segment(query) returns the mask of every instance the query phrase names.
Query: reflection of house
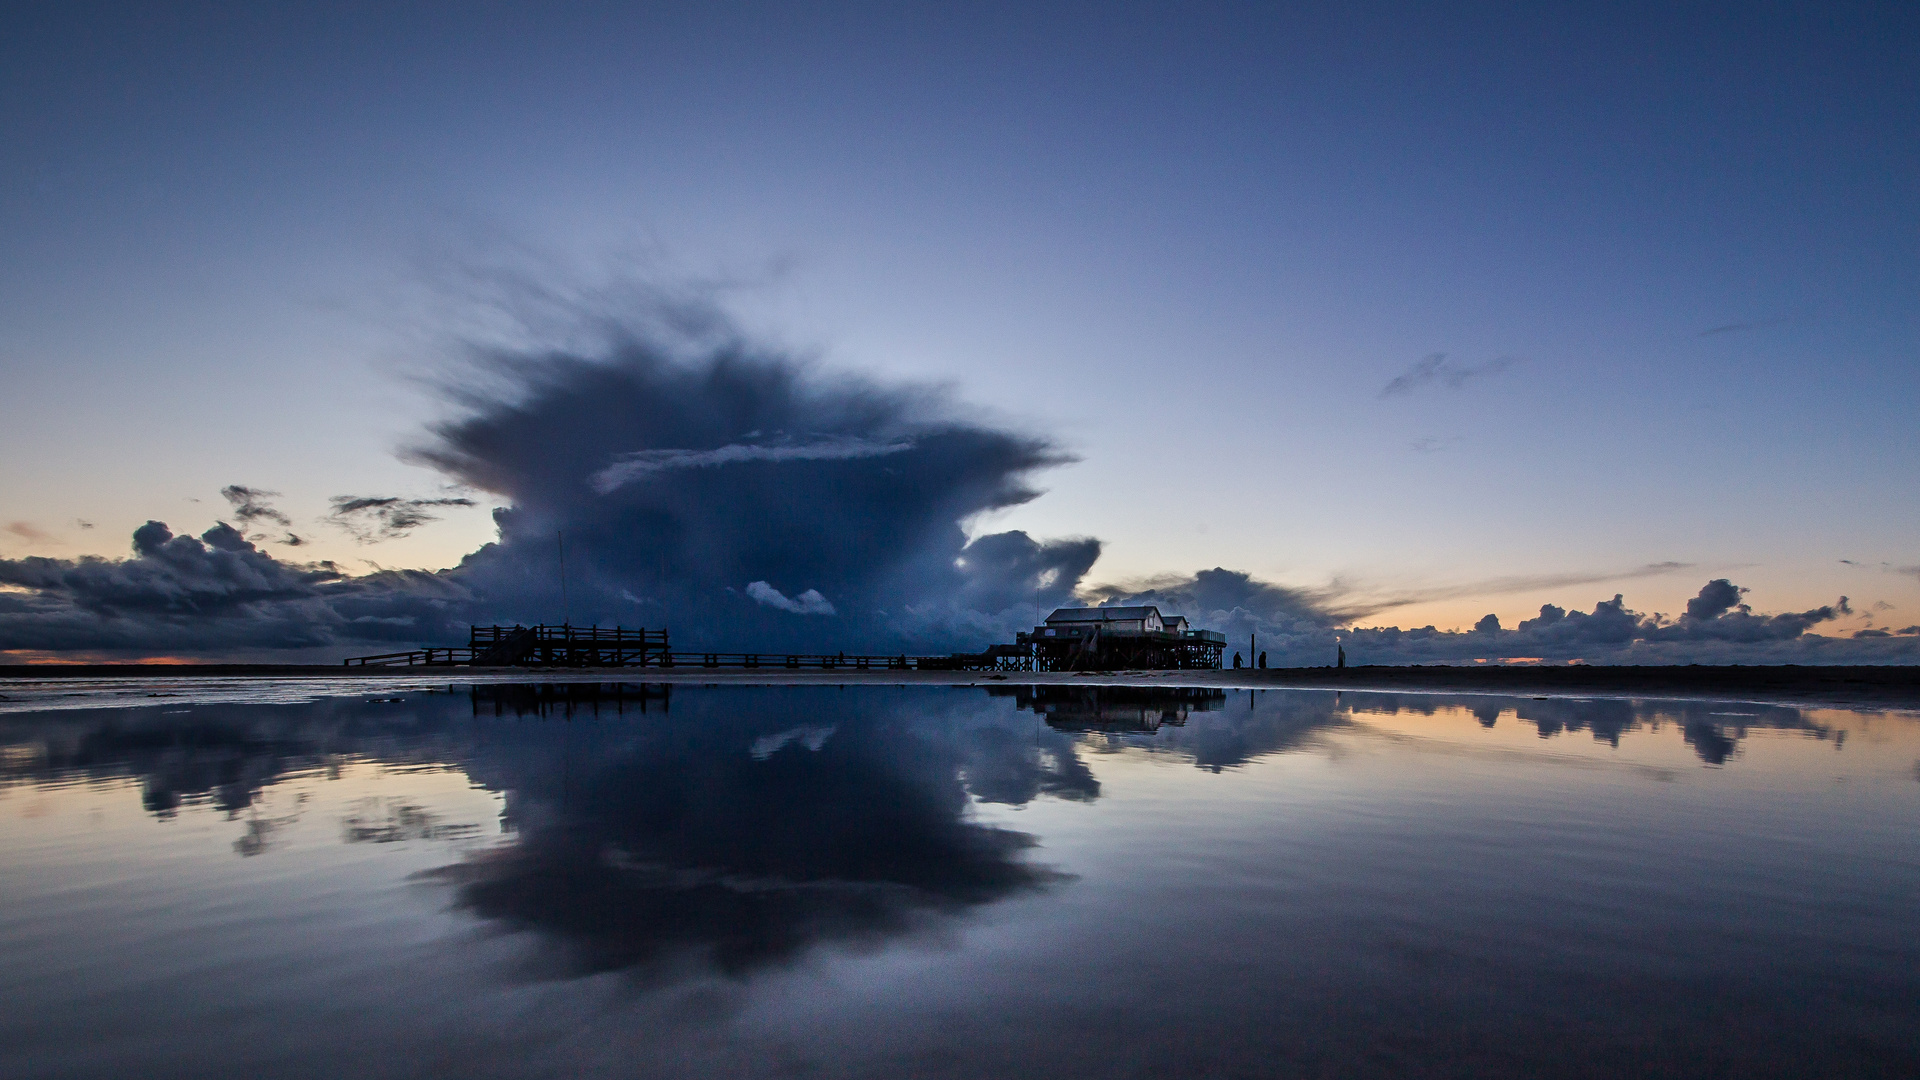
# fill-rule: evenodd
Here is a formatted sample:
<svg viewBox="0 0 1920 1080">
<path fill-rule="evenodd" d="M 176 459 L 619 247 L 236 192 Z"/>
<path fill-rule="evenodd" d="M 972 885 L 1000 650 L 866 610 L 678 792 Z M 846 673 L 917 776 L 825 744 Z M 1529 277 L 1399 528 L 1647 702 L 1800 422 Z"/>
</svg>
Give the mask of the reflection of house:
<svg viewBox="0 0 1920 1080">
<path fill-rule="evenodd" d="M 1029 660 L 1034 671 L 1219 668 L 1225 637 L 1215 632 L 1191 629 L 1184 616 L 1163 616 L 1156 606 L 1059 608 L 1031 633 L 1020 633 L 1016 644 Z"/>
<path fill-rule="evenodd" d="M 570 719 L 578 712 L 598 716 L 603 708 L 617 715 L 632 710 L 639 712 L 668 711 L 672 684 L 591 683 L 479 683 L 470 688 L 473 715 L 481 716 L 488 706 L 493 716 L 513 715 L 517 717 L 561 715 Z"/>
<path fill-rule="evenodd" d="M 1065 731 L 1126 731 L 1151 732 L 1166 724 L 1184 725 L 1190 712 L 1213 711 L 1224 707 L 1225 691 L 1206 688 L 1036 686 L 989 690 L 993 693 L 1015 695 L 1017 706 L 1043 716 L 1049 726 Z"/>
</svg>

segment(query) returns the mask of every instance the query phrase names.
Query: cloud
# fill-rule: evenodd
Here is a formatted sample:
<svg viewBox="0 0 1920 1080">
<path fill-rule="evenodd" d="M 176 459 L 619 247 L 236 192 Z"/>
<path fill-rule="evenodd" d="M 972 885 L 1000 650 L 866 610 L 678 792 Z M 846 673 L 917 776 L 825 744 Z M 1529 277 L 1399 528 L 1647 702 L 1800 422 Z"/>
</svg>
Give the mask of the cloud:
<svg viewBox="0 0 1920 1080">
<path fill-rule="evenodd" d="M 1745 331 L 1782 325 L 1789 321 L 1783 317 L 1769 320 L 1726 324 L 1709 328 L 1700 332 L 1698 336 L 1705 337 Z"/>
<path fill-rule="evenodd" d="M 497 539 L 440 573 L 345 575 L 278 562 L 231 528 L 184 541 L 209 551 L 194 565 L 141 547 L 126 561 L 6 568 L 35 582 L 0 601 L 0 639 L 18 647 L 183 650 L 251 645 L 287 648 L 403 639 L 440 644 L 464 639 L 466 622 L 556 621 L 569 606 L 575 621 L 668 627 L 681 647 L 891 652 L 978 650 L 1071 598 L 1101 549 L 1094 538 L 1039 539 L 1017 531 L 969 537 L 961 523 L 1034 499 L 1033 474 L 1075 459 L 1048 439 L 984 420 L 939 388 L 836 375 L 732 329 L 718 315 L 692 320 L 643 310 L 631 318 L 601 313 L 539 345 L 477 347 L 440 385 L 452 412 L 405 452 L 408 460 L 438 469 L 452 484 L 498 496 Z M 469 498 L 354 497 L 336 497 L 329 520 L 367 542 L 403 535 L 446 507 L 475 505 Z M 270 583 L 217 604 L 227 563 Z M 174 609 L 127 603 L 145 588 L 181 600 Z M 562 605 L 557 534 L 564 534 L 569 604 Z M 267 493 L 247 488 L 234 505 L 259 507 Z M 797 597 L 779 591 L 774 582 L 805 584 Z M 78 575 L 92 582 L 85 590 L 58 583 Z"/>
<path fill-rule="evenodd" d="M 330 563 L 299 564 L 280 562 L 222 522 L 198 536 L 175 536 L 166 524 L 151 520 L 133 533 L 133 557 L 121 560 L 28 558 L 0 561 L 0 583 L 21 591 L 0 596 L 0 649 L 96 650 L 140 653 L 205 650 L 320 648 L 343 641 L 386 641 L 450 633 L 449 607 L 464 596 L 457 584 L 441 576 L 419 572 L 384 572 L 351 579 Z"/>
<path fill-rule="evenodd" d="M 749 462 L 834 461 L 883 456 L 912 450 L 912 443 L 904 440 L 883 443 L 854 436 L 825 436 L 802 442 L 785 441 L 763 444 L 731 444 L 709 450 L 668 449 L 639 451 L 618 455 L 612 463 L 592 476 L 592 486 L 597 493 L 604 495 L 656 473 L 672 469 L 701 468 Z"/>
<path fill-rule="evenodd" d="M 1619 571 L 1592 571 L 1526 575 L 1507 575 L 1448 585 L 1395 590 L 1383 593 L 1363 593 L 1337 584 L 1327 595 L 1340 597 L 1338 605 L 1348 619 L 1366 617 L 1413 604 L 1446 600 L 1542 591 L 1548 589 L 1630 580 L 1692 569 L 1693 563 L 1665 561 Z"/>
<path fill-rule="evenodd" d="M 1724 578 L 1708 582 L 1677 621 L 1631 610 L 1621 594 L 1594 604 L 1589 612 L 1545 603 L 1537 616 L 1506 630 L 1491 614 L 1463 633 L 1433 627 L 1355 626 L 1372 608 L 1337 586 L 1319 590 L 1295 589 L 1259 581 L 1246 574 L 1217 568 L 1186 578 L 1164 578 L 1146 587 L 1101 587 L 1088 590 L 1093 599 L 1112 604 L 1155 603 L 1227 636 L 1229 656 L 1248 647 L 1250 636 L 1275 664 L 1315 666 L 1332 662 L 1337 644 L 1344 644 L 1352 664 L 1468 663 L 1509 657 L 1596 663 L 1787 662 L 1913 662 L 1920 657 L 1919 642 L 1897 637 L 1874 652 L 1851 651 L 1852 640 L 1809 635 L 1811 629 L 1851 612 L 1846 598 L 1808 611 L 1758 615 L 1740 601 L 1744 592 Z M 1559 581 L 1611 580 L 1607 576 L 1567 575 L 1501 579 L 1484 584 L 1526 591 Z M 1642 573 L 1669 573 L 1672 564 L 1651 564 Z"/>
<path fill-rule="evenodd" d="M 836 611 L 831 603 L 818 591 L 810 589 L 791 599 L 765 581 L 754 581 L 746 587 L 747 594 L 757 602 L 774 608 L 799 614 L 835 615 Z"/>
<path fill-rule="evenodd" d="M 1032 836 L 979 819 L 974 801 L 1021 805 L 1041 798 L 1097 799 L 1100 789 L 1074 740 L 982 693 L 910 697 L 885 688 L 851 697 L 828 688 L 770 687 L 749 697 L 679 687 L 649 704 L 682 722 L 646 725 L 617 720 L 616 687 L 574 683 L 565 696 L 606 703 L 605 716 L 562 725 L 475 721 L 536 700 L 535 687 L 495 684 L 464 694 L 411 694 L 374 703 L 359 695 L 171 716 L 157 709 L 1 717 L 7 742 L 41 747 L 44 753 L 0 757 L 0 785 L 71 780 L 77 774 L 136 778 L 115 790 L 162 819 L 198 803 L 226 813 L 284 805 L 282 785 L 343 754 L 404 768 L 432 756 L 501 798 L 514 829 L 479 850 L 443 849 L 453 864 L 426 879 L 448 883 L 456 903 L 497 930 L 518 932 L 545 977 L 620 970 L 642 980 L 708 979 L 717 970 L 738 978 L 779 967 L 821 946 L 857 944 L 870 948 L 944 927 L 951 917 L 1070 880 L 1034 857 Z M 350 843 L 475 837 L 481 824 L 376 799 L 344 822 Z M 259 850 L 262 814 L 223 826 L 243 856 Z M 796 725 L 796 718 L 831 718 L 827 723 Z"/>
<path fill-rule="evenodd" d="M 255 489 L 239 485 L 230 485 L 221 489 L 221 495 L 231 504 L 233 517 L 244 529 L 262 521 L 271 522 L 284 527 L 292 525 L 289 516 L 266 504 L 265 499 L 280 497 L 278 492 Z"/>
<path fill-rule="evenodd" d="M 348 533 L 361 543 L 370 544 L 404 537 L 414 529 L 441 519 L 429 511 L 439 508 L 476 506 L 475 500 L 462 497 L 449 497 L 429 499 L 407 499 L 396 497 L 335 496 L 330 500 L 333 508 L 328 515 L 328 520 Z M 293 544 L 303 543 L 295 537 Z"/>
<path fill-rule="evenodd" d="M 884 695 L 829 699 L 816 689 L 775 688 L 750 703 L 675 693 L 672 710 L 689 723 L 598 733 L 592 725 L 573 736 L 590 742 L 566 752 L 541 725 L 482 745 L 466 768 L 476 782 L 506 793 L 511 814 L 524 824 L 510 845 L 479 854 L 445 871 L 463 908 L 506 927 L 531 932 L 555 948 L 561 974 L 622 971 L 642 980 L 683 978 L 688 967 L 742 977 L 787 963 L 820 944 L 877 943 L 921 932 L 951 916 L 1062 881 L 1063 875 L 1028 860 L 1033 837 L 973 819 L 969 796 L 1021 804 L 1044 794 L 1091 797 L 1099 791 L 1069 740 L 1038 725 L 1014 724 L 972 700 L 956 700 L 953 713 L 923 713 L 903 729 L 899 702 Z M 796 732 L 793 717 L 831 714 L 833 725 Z"/>
<path fill-rule="evenodd" d="M 5 526 L 3 531 L 30 543 L 40 544 L 57 542 L 55 537 L 29 522 L 23 521 L 15 521 Z"/>
<path fill-rule="evenodd" d="M 1757 642 L 1790 640 L 1799 637 L 1814 626 L 1852 613 L 1848 598 L 1843 595 L 1833 604 L 1797 613 L 1755 615 L 1741 599 L 1747 590 L 1735 586 L 1727 579 L 1715 579 L 1702 588 L 1699 594 L 1688 602 L 1685 612 L 1676 623 L 1649 629 L 1645 635 L 1647 641 L 1722 641 Z"/>
<path fill-rule="evenodd" d="M 1499 357 L 1477 366 L 1450 361 L 1445 353 L 1433 353 L 1417 361 L 1404 372 L 1390 380 L 1377 395 L 1382 398 L 1408 394 L 1436 384 L 1455 390 L 1463 389 L 1473 380 L 1496 374 L 1513 366 L 1518 361 L 1511 357 Z"/>
<path fill-rule="evenodd" d="M 451 486 L 497 496 L 496 538 L 446 570 L 346 574 L 333 564 L 279 561 L 228 524 L 180 537 L 160 521 L 141 526 L 128 559 L 0 559 L 0 648 L 174 654 L 336 648 L 377 643 L 448 644 L 464 640 L 468 623 L 557 621 L 667 627 L 681 649 L 880 653 L 976 651 L 1037 623 L 1052 607 L 1079 602 L 1155 603 L 1242 643 L 1253 634 L 1279 664 L 1324 663 L 1340 637 L 1355 663 L 1424 663 L 1525 656 L 1609 662 L 1912 660 L 1913 637 L 1840 641 L 1807 632 L 1849 611 L 1845 600 L 1803 612 L 1756 614 L 1733 583 L 1715 578 L 1676 621 L 1635 612 L 1619 594 L 1584 611 L 1549 605 L 1511 630 L 1483 620 L 1471 633 L 1355 624 L 1417 601 L 1529 591 L 1674 572 L 1686 565 L 1660 562 L 1624 572 L 1517 576 L 1380 595 L 1339 581 L 1313 589 L 1268 582 L 1228 568 L 1087 587 L 1102 546 L 1096 537 L 1038 538 L 1017 530 L 968 537 L 964 523 L 1036 498 L 1035 475 L 1076 460 L 1050 438 L 987 419 L 936 387 L 834 374 L 732 327 L 719 313 L 682 302 L 671 311 L 589 312 L 545 338 L 473 347 L 439 385 L 450 409 L 404 456 L 438 470 Z M 444 508 L 476 506 L 478 499 L 337 496 L 328 519 L 368 543 L 404 535 Z M 263 490 L 233 485 L 223 491 L 238 524 L 285 520 Z M 1432 356 L 1395 383 L 1459 385 L 1506 362 L 1469 370 Z M 565 604 L 558 536 L 565 535 Z"/>
<path fill-rule="evenodd" d="M 452 571 L 480 594 L 498 600 L 500 616 L 532 620 L 558 608 L 556 532 L 564 532 L 574 610 L 599 621 L 633 623 L 642 616 L 629 596 L 649 597 L 672 615 L 675 640 L 721 647 L 894 651 L 904 648 L 971 649 L 1037 620 L 1037 609 L 1070 596 L 1098 552 L 1097 540 L 1038 541 L 1018 532 L 968 538 L 960 522 L 1034 499 L 1033 473 L 1075 460 L 1050 440 L 981 420 L 938 388 L 829 374 L 775 346 L 749 339 L 714 316 L 683 335 L 654 317 L 615 321 L 600 343 L 561 350 L 491 347 L 475 356 L 483 379 L 461 378 L 449 394 L 462 409 L 409 452 L 410 459 L 440 469 L 450 481 L 498 496 L 499 539 Z M 774 603 L 775 582 L 805 583 L 840 615 L 830 623 L 790 618 L 804 596 Z M 766 591 L 741 591 L 740 582 L 767 582 Z"/>
</svg>

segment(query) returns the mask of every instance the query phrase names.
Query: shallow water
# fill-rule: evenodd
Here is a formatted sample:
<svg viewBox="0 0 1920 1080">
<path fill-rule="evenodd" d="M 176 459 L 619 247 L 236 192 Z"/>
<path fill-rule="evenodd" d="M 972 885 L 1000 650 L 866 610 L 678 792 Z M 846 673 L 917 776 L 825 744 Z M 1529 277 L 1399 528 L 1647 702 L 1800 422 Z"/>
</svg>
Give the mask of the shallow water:
<svg viewBox="0 0 1920 1080">
<path fill-rule="evenodd" d="M 0 1076 L 183 1076 L 1909 1076 L 1920 1074 L 1920 725 L 1909 715 L 1709 703 L 1281 691 L 637 686 L 313 687 L 303 683 L 241 701 L 224 692 L 7 703 L 0 744 Z"/>
</svg>

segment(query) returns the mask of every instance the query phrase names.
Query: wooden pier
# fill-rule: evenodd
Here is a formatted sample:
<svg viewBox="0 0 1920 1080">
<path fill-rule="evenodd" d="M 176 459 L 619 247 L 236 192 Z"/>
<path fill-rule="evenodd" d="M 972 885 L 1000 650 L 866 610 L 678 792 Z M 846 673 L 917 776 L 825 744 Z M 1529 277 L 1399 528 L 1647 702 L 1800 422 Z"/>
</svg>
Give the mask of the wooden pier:
<svg viewBox="0 0 1920 1080">
<path fill-rule="evenodd" d="M 471 626 L 467 646 L 436 646 L 346 659 L 346 667 L 679 668 L 965 671 L 1110 671 L 1220 668 L 1226 640 L 1216 632 L 1188 628 L 1182 617 L 1161 615 L 1155 607 L 1061 608 L 1031 633 L 1018 633 L 1015 643 L 994 645 L 982 652 L 937 655 L 758 652 L 674 651 L 667 631 L 561 624 Z"/>
<path fill-rule="evenodd" d="M 346 667 L 481 667 L 602 668 L 609 667 L 672 668 L 812 669 L 961 671 L 976 670 L 1026 670 L 1019 657 L 1005 654 L 1007 646 L 981 654 L 952 654 L 940 656 L 673 651 L 666 630 L 539 625 L 533 626 L 472 626 L 468 647 L 432 647 L 346 659 Z"/>
</svg>

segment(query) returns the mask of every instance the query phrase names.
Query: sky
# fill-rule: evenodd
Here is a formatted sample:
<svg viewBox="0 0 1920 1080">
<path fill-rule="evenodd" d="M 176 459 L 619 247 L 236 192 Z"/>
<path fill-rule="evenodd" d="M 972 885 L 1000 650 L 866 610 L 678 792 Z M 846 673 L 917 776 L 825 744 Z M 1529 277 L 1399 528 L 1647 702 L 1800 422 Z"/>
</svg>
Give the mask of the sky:
<svg viewBox="0 0 1920 1080">
<path fill-rule="evenodd" d="M 1550 604 L 1582 613 L 1620 593 L 1631 611 L 1678 620 L 1709 582 L 1733 581 L 1758 617 L 1830 611 L 1807 626 L 1827 637 L 1920 624 L 1920 481 L 1911 413 L 1920 396 L 1920 18 L 1906 5 L 566 5 L 59 5 L 9 5 L 0 37 L 0 563 L 18 621 L 0 649 L 237 649 L 240 636 L 86 635 L 76 622 L 125 614 L 64 576 L 86 557 L 148 559 L 128 538 L 152 520 L 185 537 L 228 521 L 281 571 L 323 559 L 341 576 L 298 588 L 373 587 L 369 573 L 451 568 L 499 536 L 506 566 L 551 526 L 587 529 L 579 556 L 622 590 L 710 632 L 781 638 L 781 624 L 684 614 L 764 584 L 754 614 L 788 616 L 797 640 L 868 600 L 910 644 L 900 611 L 936 603 L 992 616 L 1062 599 L 1147 594 L 1200 603 L 1195 572 L 1223 568 L 1288 599 L 1252 624 L 1468 629 L 1491 612 L 1508 631 Z M 913 523 L 910 562 L 958 557 L 970 537 L 1031 537 L 1007 565 L 1054 577 L 1014 599 L 998 581 L 894 577 L 741 549 L 644 589 L 613 572 L 646 529 L 590 500 L 534 508 L 563 463 L 572 484 L 636 453 L 717 452 L 761 456 L 681 470 L 702 481 L 777 468 L 825 470 L 811 530 L 858 513 Z M 585 398 L 533 369 L 557 356 L 628 367 L 606 398 L 642 413 L 672 401 L 685 424 L 603 419 L 592 462 L 475 460 L 463 438 L 509 429 L 533 444 L 563 443 Z M 675 380 L 730 349 L 758 359 L 747 412 L 802 425 L 769 433 L 692 422 L 726 404 Z M 905 464 L 926 497 L 839 502 L 850 472 Z M 705 514 L 715 492 L 689 488 L 647 514 Z M 941 465 L 933 430 L 991 457 Z M 361 613 L 401 636 L 435 629 L 410 615 Z M 538 399 L 548 427 L 515 427 L 512 403 Z M 946 615 L 941 640 L 1004 629 Z"/>
</svg>

